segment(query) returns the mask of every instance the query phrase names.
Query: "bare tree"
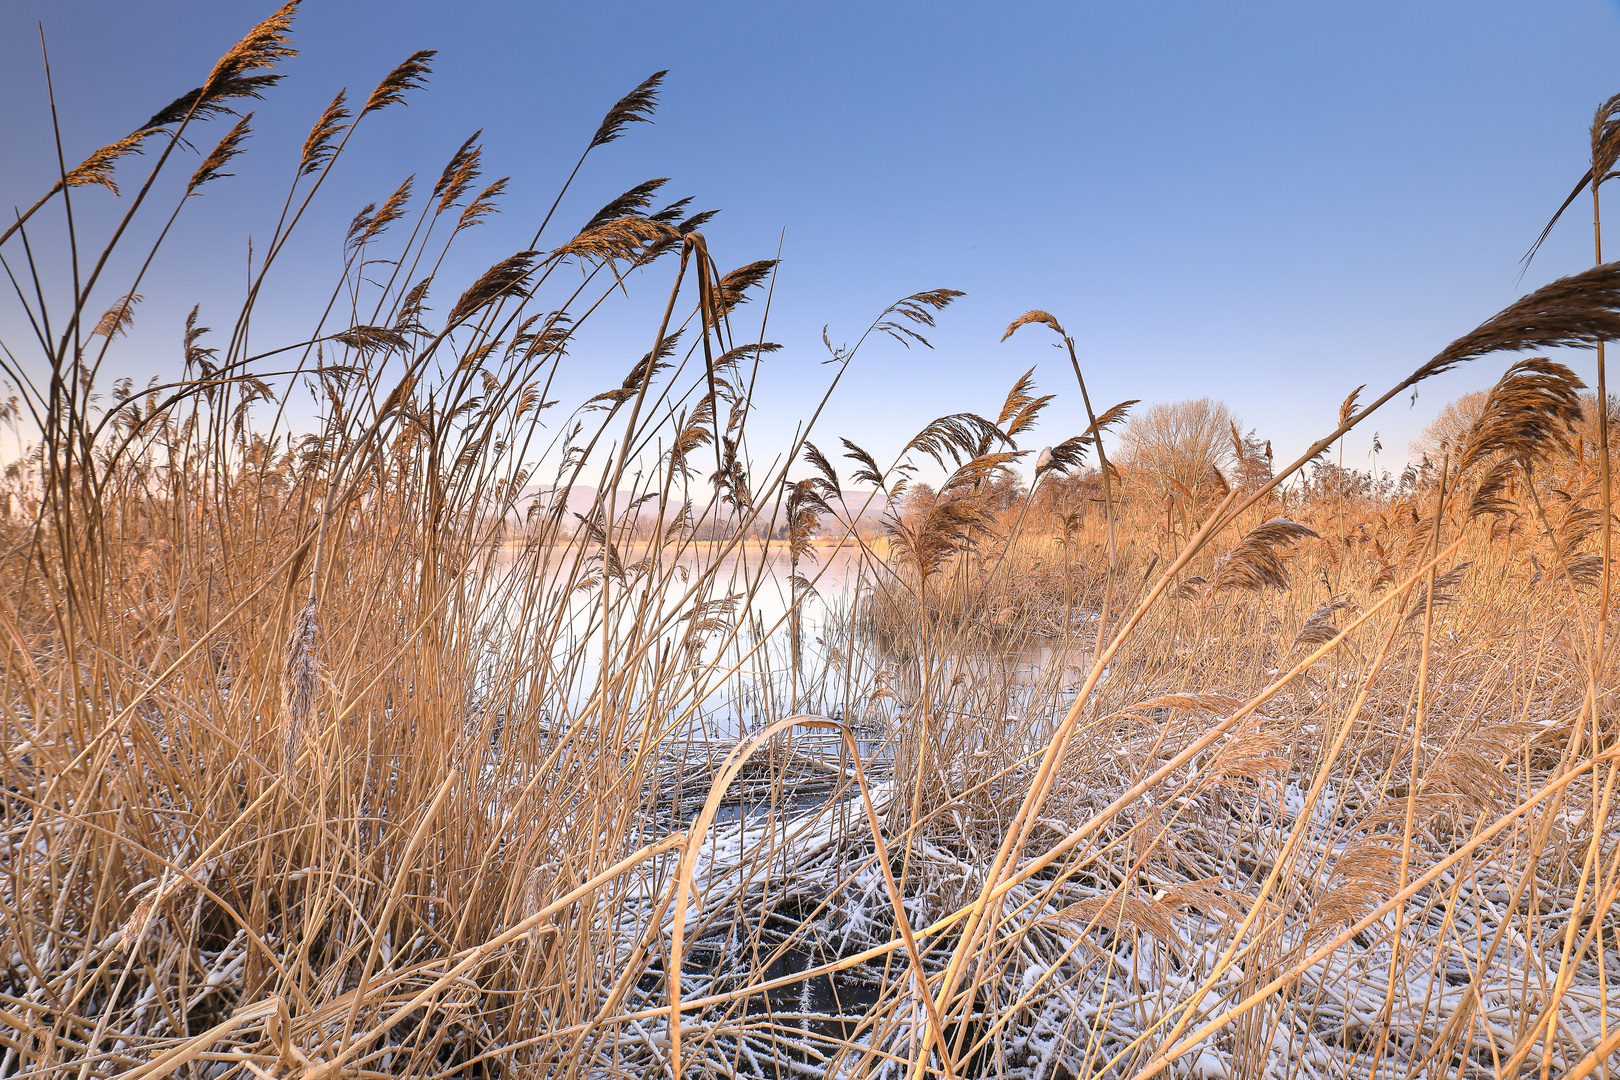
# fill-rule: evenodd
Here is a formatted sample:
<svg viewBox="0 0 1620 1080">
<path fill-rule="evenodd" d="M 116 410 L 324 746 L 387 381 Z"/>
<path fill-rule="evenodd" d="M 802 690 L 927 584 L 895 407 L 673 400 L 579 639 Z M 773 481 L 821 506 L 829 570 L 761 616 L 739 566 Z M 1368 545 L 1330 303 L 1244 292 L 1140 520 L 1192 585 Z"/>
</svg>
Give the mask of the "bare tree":
<svg viewBox="0 0 1620 1080">
<path fill-rule="evenodd" d="M 1225 403 L 1207 398 L 1167 403 L 1157 403 L 1131 417 L 1121 437 L 1123 462 L 1131 467 L 1143 480 L 1164 496 L 1181 495 L 1199 502 L 1222 486 L 1214 470 L 1229 470 L 1236 458 L 1230 432 L 1242 425 Z"/>
<path fill-rule="evenodd" d="M 1420 464 L 1426 459 L 1437 468 L 1447 453 L 1455 455 L 1465 441 L 1469 430 L 1482 411 L 1488 395 L 1487 391 L 1480 390 L 1466 394 L 1448 403 L 1409 445 L 1409 453 L 1413 463 Z"/>
<path fill-rule="evenodd" d="M 1588 391 L 1580 394 L 1581 416 L 1569 430 L 1567 443 L 1552 447 L 1540 457 L 1537 470 L 1538 484 L 1545 483 L 1555 489 L 1566 488 L 1573 489 L 1598 480 L 1602 432 L 1607 429 L 1611 455 L 1620 450 L 1620 397 L 1610 396 L 1607 423 L 1600 422 L 1597 394 Z M 1454 467 L 1461 449 L 1468 441 L 1470 430 L 1485 408 L 1489 392 L 1477 391 L 1466 394 L 1447 404 L 1408 446 L 1416 477 L 1434 475 L 1448 454 Z"/>
</svg>

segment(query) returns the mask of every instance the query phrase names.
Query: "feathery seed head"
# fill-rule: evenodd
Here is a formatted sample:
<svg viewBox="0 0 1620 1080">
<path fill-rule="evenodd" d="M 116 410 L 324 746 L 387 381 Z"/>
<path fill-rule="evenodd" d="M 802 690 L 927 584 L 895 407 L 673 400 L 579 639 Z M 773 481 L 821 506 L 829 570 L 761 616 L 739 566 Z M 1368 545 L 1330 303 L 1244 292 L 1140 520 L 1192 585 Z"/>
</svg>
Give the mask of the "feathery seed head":
<svg viewBox="0 0 1620 1080">
<path fill-rule="evenodd" d="M 1467 361 L 1495 352 L 1561 347 L 1590 348 L 1599 343 L 1620 338 L 1620 262 L 1611 262 L 1556 280 L 1513 303 L 1468 334 L 1459 338 L 1401 383 L 1401 390 Z"/>
<path fill-rule="evenodd" d="M 588 149 L 593 149 L 621 137 L 628 125 L 634 122 L 649 122 L 656 106 L 658 91 L 663 79 L 669 73 L 666 69 L 654 73 L 616 103 L 607 113 L 590 143 Z"/>
<path fill-rule="evenodd" d="M 336 151 L 333 141 L 344 127 L 343 122 L 351 115 L 345 106 L 346 90 L 340 90 L 311 130 L 303 145 L 300 161 L 299 175 L 308 175 L 317 171 L 329 160 Z"/>
<path fill-rule="evenodd" d="M 1478 417 L 1471 426 L 1457 464 L 1462 471 L 1497 453 L 1508 454 L 1526 465 L 1554 448 L 1569 451 L 1569 438 L 1582 416 L 1579 391 L 1586 386 L 1569 368 L 1539 356 L 1515 363 L 1489 393 Z"/>
<path fill-rule="evenodd" d="M 777 264 L 777 260 L 757 260 L 723 275 L 714 291 L 712 321 L 717 322 L 747 300 L 746 292 L 761 283 Z"/>
<path fill-rule="evenodd" d="M 1081 467 L 1084 463 L 1087 451 L 1093 440 L 1091 436 L 1077 436 L 1066 440 L 1056 446 L 1045 448 L 1038 458 L 1035 470 L 1037 476 L 1053 470 L 1063 473 Z"/>
<path fill-rule="evenodd" d="M 1365 389 L 1366 384 L 1362 384 L 1349 393 L 1339 409 L 1338 416 L 1339 426 L 1343 427 L 1348 424 L 1354 415 L 1355 407 L 1361 391 Z"/>
<path fill-rule="evenodd" d="M 393 221 L 403 216 L 405 207 L 408 201 L 414 179 L 414 175 L 407 177 L 374 213 L 367 217 L 362 228 L 356 233 L 351 230 L 349 241 L 350 246 L 360 246 L 372 240 L 384 230 Z"/>
<path fill-rule="evenodd" d="M 835 469 L 831 463 L 815 445 L 807 440 L 804 444 L 804 453 L 806 458 L 822 475 L 826 483 L 826 490 L 831 494 L 835 494 L 840 491 L 841 487 L 838 476 Z"/>
<path fill-rule="evenodd" d="M 641 214 L 651 202 L 653 194 L 667 182 L 669 177 L 652 179 L 635 186 L 609 202 L 592 217 L 580 231 L 584 232 L 610 221 L 625 216 Z M 669 223 L 655 214 L 652 219 Z"/>
<path fill-rule="evenodd" d="M 134 306 L 145 298 L 140 294 L 132 293 L 121 298 L 105 312 L 92 332 L 92 336 L 99 335 L 110 339 L 115 336 L 126 335 L 133 322 Z"/>
<path fill-rule="evenodd" d="M 1004 341 L 1020 328 L 1031 323 L 1038 323 L 1047 325 L 1061 336 L 1066 337 L 1066 333 L 1056 318 L 1046 311 L 1036 309 L 1027 312 L 1009 325 L 1000 340 Z"/>
<path fill-rule="evenodd" d="M 287 44 L 289 28 L 299 0 L 290 0 L 273 15 L 259 24 L 217 61 L 204 84 L 182 95 L 150 118 L 136 133 L 148 132 L 192 119 L 229 111 L 226 101 L 243 97 L 262 98 L 262 91 L 279 82 L 282 77 L 279 73 L 254 75 L 249 72 L 274 66 L 277 61 L 295 56 L 297 52 Z"/>
<path fill-rule="evenodd" d="M 458 202 L 481 172 L 481 146 L 475 143 L 482 133 L 480 128 L 464 142 L 452 156 L 433 188 L 433 196 L 439 198 L 438 212 L 442 212 Z"/>
<path fill-rule="evenodd" d="M 99 149 L 94 152 L 53 186 L 53 192 L 62 188 L 99 184 L 118 195 L 119 190 L 113 178 L 113 166 L 121 158 L 130 154 L 144 153 L 142 142 L 153 133 L 143 129 Z"/>
<path fill-rule="evenodd" d="M 1620 95 L 1615 95 L 1599 106 L 1595 113 L 1590 132 L 1592 169 L 1590 175 L 1593 181 L 1600 184 L 1606 179 L 1620 157 Z"/>
<path fill-rule="evenodd" d="M 432 70 L 428 63 L 436 54 L 436 50 L 418 50 L 389 73 L 372 92 L 360 114 L 362 116 L 395 103 L 405 103 L 404 93 L 426 86 L 425 78 Z"/>
<path fill-rule="evenodd" d="M 1288 574 L 1279 554 L 1304 537 L 1319 538 L 1319 534 L 1308 526 L 1278 516 L 1260 525 L 1217 561 L 1217 573 L 1210 587 L 1211 592 L 1233 589 L 1259 591 L 1268 587 L 1285 591 L 1289 586 Z"/>
<path fill-rule="evenodd" d="M 504 295 L 527 296 L 522 283 L 532 271 L 535 259 L 541 253 L 531 250 L 516 253 L 487 270 L 461 297 L 451 311 L 447 323 L 447 328 L 458 325 L 480 309 Z"/>
<path fill-rule="evenodd" d="M 220 177 L 234 175 L 221 171 L 230 160 L 244 150 L 241 144 L 250 131 L 249 124 L 254 114 L 250 112 L 239 120 L 200 165 L 188 183 L 187 194 L 192 194 L 204 183 Z"/>
</svg>

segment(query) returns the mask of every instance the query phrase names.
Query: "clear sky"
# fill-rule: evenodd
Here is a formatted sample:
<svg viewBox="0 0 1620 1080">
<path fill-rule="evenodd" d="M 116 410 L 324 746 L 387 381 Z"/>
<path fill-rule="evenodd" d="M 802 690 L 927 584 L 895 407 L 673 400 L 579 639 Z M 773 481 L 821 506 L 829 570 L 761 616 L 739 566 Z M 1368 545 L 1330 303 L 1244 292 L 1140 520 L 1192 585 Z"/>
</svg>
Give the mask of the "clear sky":
<svg viewBox="0 0 1620 1080">
<path fill-rule="evenodd" d="M 482 127 L 488 176 L 514 176 L 501 214 L 470 237 L 459 258 L 466 275 L 523 246 L 607 106 L 653 70 L 670 68 L 656 120 L 593 155 L 561 214 L 580 223 L 611 196 L 648 177 L 671 176 L 667 191 L 725 211 L 704 231 L 722 268 L 783 252 L 768 338 L 782 343 L 760 423 L 789 423 L 826 373 L 820 330 L 850 340 L 885 304 L 911 291 L 948 285 L 969 294 L 941 317 L 932 352 L 879 342 L 865 352 L 821 428 L 890 452 L 931 416 L 964 409 L 993 411 L 1014 378 L 1038 361 L 1041 389 L 1062 393 L 1038 437 L 1053 443 L 1081 427 L 1066 361 L 1033 331 L 998 345 L 1005 324 L 1031 306 L 1054 311 L 1077 337 L 1097 403 L 1218 396 L 1283 453 L 1332 428 L 1337 405 L 1356 384 L 1383 389 L 1525 290 L 1590 263 L 1590 225 L 1582 203 L 1519 283 L 1519 257 L 1585 168 L 1591 111 L 1620 87 L 1620 13 L 1610 1 L 1037 3 L 535 3 L 308 0 L 294 27 L 299 56 L 258 110 L 249 154 L 187 209 L 154 276 L 128 356 L 137 378 L 177 368 L 180 324 L 194 302 L 221 313 L 240 295 L 247 234 L 269 232 L 303 134 L 339 86 L 359 96 L 415 48 L 439 49 L 429 89 L 369 121 L 280 277 L 271 310 L 297 310 L 327 296 L 339 263 L 342 225 L 413 171 L 430 181 L 462 139 Z M 10 0 L 0 8 L 0 180 L 9 202 L 27 206 L 55 176 L 35 23 L 45 25 L 70 160 L 123 134 L 204 76 L 214 58 L 275 5 L 268 0 Z M 1427 384 L 1414 408 L 1402 400 L 1348 443 L 1345 463 L 1364 465 L 1373 429 L 1382 432 L 1387 467 L 1446 400 L 1494 381 L 1510 358 L 1496 356 Z M 644 305 L 633 303 L 592 329 L 568 362 L 580 393 L 615 385 L 652 337 Z M 672 262 L 639 283 L 647 298 L 666 290 Z M 0 306 L 0 333 L 17 338 L 16 311 Z M 1590 378 L 1590 353 L 1568 358 Z M 97 188 L 80 202 L 114 203 Z"/>
</svg>

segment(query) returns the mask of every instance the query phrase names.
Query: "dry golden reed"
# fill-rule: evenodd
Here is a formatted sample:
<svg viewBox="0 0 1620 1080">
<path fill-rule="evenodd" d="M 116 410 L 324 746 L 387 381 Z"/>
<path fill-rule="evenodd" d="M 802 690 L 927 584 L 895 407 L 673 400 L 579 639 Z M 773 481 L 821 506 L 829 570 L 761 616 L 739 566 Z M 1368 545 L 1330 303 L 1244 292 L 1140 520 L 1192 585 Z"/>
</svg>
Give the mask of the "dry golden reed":
<svg viewBox="0 0 1620 1080">
<path fill-rule="evenodd" d="M 96 328 L 5 346 L 18 400 L 0 412 L 31 444 L 0 479 L 0 1076 L 261 1077 L 725 1076 L 1069 1078 L 1597 1076 L 1620 1051 L 1620 850 L 1613 816 L 1620 752 L 1612 699 L 1610 406 L 1567 367 L 1542 356 L 1513 362 L 1430 464 L 1387 481 L 1329 463 L 1326 451 L 1403 390 L 1493 352 L 1600 346 L 1620 335 L 1620 276 L 1606 263 L 1529 293 L 1364 405 L 1357 386 L 1292 465 L 1231 420 L 1173 469 L 1130 452 L 1119 425 L 1153 420 L 1134 400 L 1095 412 L 1074 339 L 1052 313 L 1030 310 L 1002 336 L 1039 323 L 1064 341 L 1079 406 L 1011 363 L 1006 395 L 924 422 L 892 461 L 815 428 L 846 371 L 875 348 L 924 347 L 959 291 L 915 291 L 829 353 L 823 388 L 774 382 L 766 316 L 774 259 L 720 269 L 691 201 L 648 179 L 575 218 L 568 177 L 535 232 L 472 281 L 451 279 L 444 252 L 472 230 L 506 227 L 501 201 L 523 178 L 486 181 L 478 133 L 430 171 L 364 198 L 331 270 L 336 304 L 272 343 L 255 306 L 359 123 L 423 90 L 433 52 L 414 52 L 353 109 L 342 92 L 315 118 L 240 310 L 186 319 L 178 373 L 146 390 L 104 376 L 129 348 L 135 305 L 166 287 L 130 219 L 220 196 L 256 151 L 244 116 L 208 142 L 198 131 L 278 83 L 296 8 L 290 3 L 246 34 L 192 91 L 87 157 L 0 234 L 8 264 L 39 277 L 18 325 Z M 650 281 L 663 316 L 628 356 L 581 356 L 580 328 Z M 64 196 L 128 200 L 84 282 L 65 281 L 38 252 L 98 249 L 74 218 L 35 213 Z M 775 462 L 751 457 L 750 417 L 779 389 L 805 418 Z M 611 106 L 578 160 L 652 119 L 664 71 Z M 1591 160 L 1600 187 L 1620 152 L 1613 100 L 1594 119 Z M 568 396 L 582 366 L 630 374 Z M 188 174 L 170 156 L 180 142 L 214 146 Z"/>
</svg>

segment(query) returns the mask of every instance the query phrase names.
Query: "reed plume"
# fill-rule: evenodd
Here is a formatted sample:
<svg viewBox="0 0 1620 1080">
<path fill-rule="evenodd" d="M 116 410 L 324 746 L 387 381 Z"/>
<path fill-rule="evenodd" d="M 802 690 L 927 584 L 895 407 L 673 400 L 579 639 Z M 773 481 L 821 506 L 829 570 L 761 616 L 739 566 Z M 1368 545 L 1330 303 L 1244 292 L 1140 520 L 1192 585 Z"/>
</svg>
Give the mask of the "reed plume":
<svg viewBox="0 0 1620 1080">
<path fill-rule="evenodd" d="M 345 128 L 345 122 L 351 115 L 346 107 L 346 90 L 340 90 L 324 111 L 306 138 L 300 156 L 299 171 L 301 176 L 317 172 L 329 162 L 337 149 L 334 141 Z"/>
<path fill-rule="evenodd" d="M 1478 482 L 1468 504 L 1467 515 L 1469 519 L 1490 515 L 1499 516 L 1513 512 L 1513 504 L 1504 496 L 1518 466 L 1517 461 L 1510 457 L 1503 457 L 1488 468 Z"/>
<path fill-rule="evenodd" d="M 606 204 L 581 228 L 580 232 L 587 232 L 597 227 L 622 217 L 640 215 L 650 204 L 653 196 L 668 180 L 667 176 L 649 180 L 635 186 Z"/>
<path fill-rule="evenodd" d="M 143 144 L 152 133 L 150 129 L 142 129 L 97 150 L 70 171 L 51 188 L 52 194 L 64 187 L 75 187 L 97 184 L 105 187 L 116 196 L 121 194 L 113 176 L 113 169 L 118 160 L 128 155 L 144 153 Z"/>
<path fill-rule="evenodd" d="M 407 177 L 394 192 L 389 195 L 375 211 L 367 216 L 363 228 L 351 237 L 351 244 L 357 247 L 371 242 L 385 230 L 389 224 L 403 216 L 410 196 L 415 175 Z"/>
<path fill-rule="evenodd" d="M 205 183 L 221 177 L 233 175 L 221 171 L 233 158 L 244 151 L 241 144 L 250 132 L 250 122 L 254 114 L 250 112 L 240 119 L 220 141 L 199 166 L 187 184 L 187 195 L 193 194 Z"/>
<path fill-rule="evenodd" d="M 1344 596 L 1334 598 L 1316 609 L 1301 627 L 1292 642 L 1292 648 L 1321 646 L 1338 635 L 1340 628 L 1334 624 L 1334 617 L 1341 611 L 1354 611 L 1357 606 L 1354 598 Z"/>
<path fill-rule="evenodd" d="M 1289 588 L 1289 578 L 1280 554 L 1302 538 L 1320 538 L 1319 534 L 1309 527 L 1285 518 L 1277 517 L 1259 525 L 1217 561 L 1215 574 L 1210 586 L 1211 592 L 1235 589 L 1247 591 L 1259 591 L 1266 588 L 1285 590 Z"/>
<path fill-rule="evenodd" d="M 134 321 L 134 309 L 144 298 L 141 294 L 131 293 L 121 298 L 103 314 L 92 331 L 92 335 L 110 338 L 127 334 Z"/>
<path fill-rule="evenodd" d="M 1087 451 L 1093 441 L 1090 435 L 1074 436 L 1054 446 L 1044 448 L 1038 457 L 1035 467 L 1035 474 L 1037 478 L 1047 472 L 1055 470 L 1062 473 L 1080 469 L 1084 464 Z"/>
<path fill-rule="evenodd" d="M 1558 279 L 1521 299 L 1448 346 L 1401 384 L 1408 387 L 1467 361 L 1495 352 L 1561 347 L 1588 348 L 1620 336 L 1620 263 L 1610 263 Z"/>
<path fill-rule="evenodd" d="M 869 452 L 845 438 L 840 438 L 847 451 L 843 456 L 856 461 L 862 467 L 851 476 L 852 481 L 870 483 L 881 489 L 885 489 L 885 471 L 881 469 Z"/>
<path fill-rule="evenodd" d="M 1012 439 L 1035 425 L 1039 414 L 1057 395 L 1049 394 L 1036 397 L 1033 392 L 1034 388 L 1033 376 L 1035 368 L 1030 368 L 1015 384 L 1006 399 L 996 421 L 996 426 L 1004 430 L 1006 439 Z M 989 452 L 989 442 L 987 438 L 979 444 L 979 454 Z"/>
<path fill-rule="evenodd" d="M 754 261 L 725 274 L 717 284 L 712 309 L 712 324 L 716 324 L 742 304 L 747 302 L 747 291 L 761 284 L 777 265 L 776 259 Z"/>
<path fill-rule="evenodd" d="M 432 70 L 428 63 L 436 54 L 436 50 L 418 50 L 390 72 L 374 89 L 360 113 L 360 117 L 393 104 L 408 104 L 404 97 L 409 91 L 426 86 L 426 77 Z"/>
<path fill-rule="evenodd" d="M 874 329 L 887 335 L 908 348 L 913 341 L 932 349 L 927 339 L 914 326 L 931 327 L 935 325 L 935 314 L 966 293 L 948 288 L 941 288 L 912 294 L 888 308 L 874 325 Z"/>
<path fill-rule="evenodd" d="M 481 173 L 482 147 L 476 143 L 482 133 L 481 129 L 472 134 L 452 155 L 432 189 L 432 197 L 439 199 L 437 212 L 441 213 L 458 203 Z"/>
<path fill-rule="evenodd" d="M 534 268 L 534 263 L 541 253 L 536 251 L 522 251 L 508 257 L 485 271 L 476 282 L 465 291 L 452 308 L 446 322 L 447 329 L 460 325 L 478 311 L 504 296 L 526 296 L 522 285 Z"/>
<path fill-rule="evenodd" d="M 825 482 L 825 491 L 830 496 L 838 496 L 841 487 L 837 472 L 833 465 L 817 447 L 814 443 L 806 440 L 803 445 L 803 452 L 806 460 L 818 470 Z"/>
<path fill-rule="evenodd" d="M 682 239 L 682 234 L 666 225 L 634 214 L 611 220 L 580 233 L 551 252 L 548 260 L 558 262 L 571 258 L 589 259 L 603 263 L 640 261 L 644 256 L 669 250 L 670 245 Z"/>
<path fill-rule="evenodd" d="M 654 73 L 616 103 L 607 113 L 590 142 L 588 149 L 593 149 L 620 138 L 631 123 L 651 122 L 651 116 L 656 107 L 658 90 L 669 70 L 665 69 Z"/>
<path fill-rule="evenodd" d="M 498 212 L 499 207 L 495 200 L 504 193 L 510 177 L 502 177 L 493 182 L 480 192 L 468 206 L 464 208 L 457 221 L 456 232 L 471 227 L 480 223 L 492 214 Z"/>
<path fill-rule="evenodd" d="M 992 519 L 976 501 L 964 494 L 939 500 L 916 520 L 892 519 L 885 522 L 885 530 L 890 536 L 895 557 L 900 563 L 912 566 L 923 580 L 937 575 L 968 540 L 972 530 L 988 523 Z"/>
<path fill-rule="evenodd" d="M 1061 336 L 1066 336 L 1066 332 L 1056 318 L 1045 310 L 1033 309 L 1011 322 L 1000 339 L 1005 342 L 1017 330 L 1023 326 L 1035 323 L 1046 325 L 1051 328 Z"/>
<path fill-rule="evenodd" d="M 1408 622 L 1414 622 L 1423 618 L 1428 612 L 1456 602 L 1458 598 L 1456 594 L 1448 591 L 1460 584 L 1472 563 L 1462 562 L 1442 573 L 1434 576 L 1432 593 L 1427 582 L 1420 587 L 1407 618 Z"/>
<path fill-rule="evenodd" d="M 288 44 L 290 27 L 300 0 L 290 0 L 271 16 L 257 25 L 217 61 L 203 85 L 181 96 L 155 114 L 138 130 L 149 131 L 228 111 L 227 101 L 242 98 L 262 98 L 264 91 L 277 84 L 283 77 L 282 73 L 250 74 L 255 71 L 272 68 L 281 60 L 295 57 L 298 52 Z"/>
<path fill-rule="evenodd" d="M 1338 413 L 1338 422 L 1341 427 L 1347 426 L 1355 413 L 1355 407 L 1360 395 L 1361 391 L 1365 389 L 1365 383 L 1350 392 L 1340 406 Z"/>
<path fill-rule="evenodd" d="M 1582 416 L 1579 391 L 1586 386 L 1568 367 L 1543 358 L 1532 358 L 1516 362 L 1490 392 L 1481 411 L 1469 431 L 1459 457 L 1459 468 L 1465 471 L 1494 454 L 1506 454 L 1528 466 L 1538 457 L 1554 449 L 1569 451 L 1571 436 Z"/>
</svg>

